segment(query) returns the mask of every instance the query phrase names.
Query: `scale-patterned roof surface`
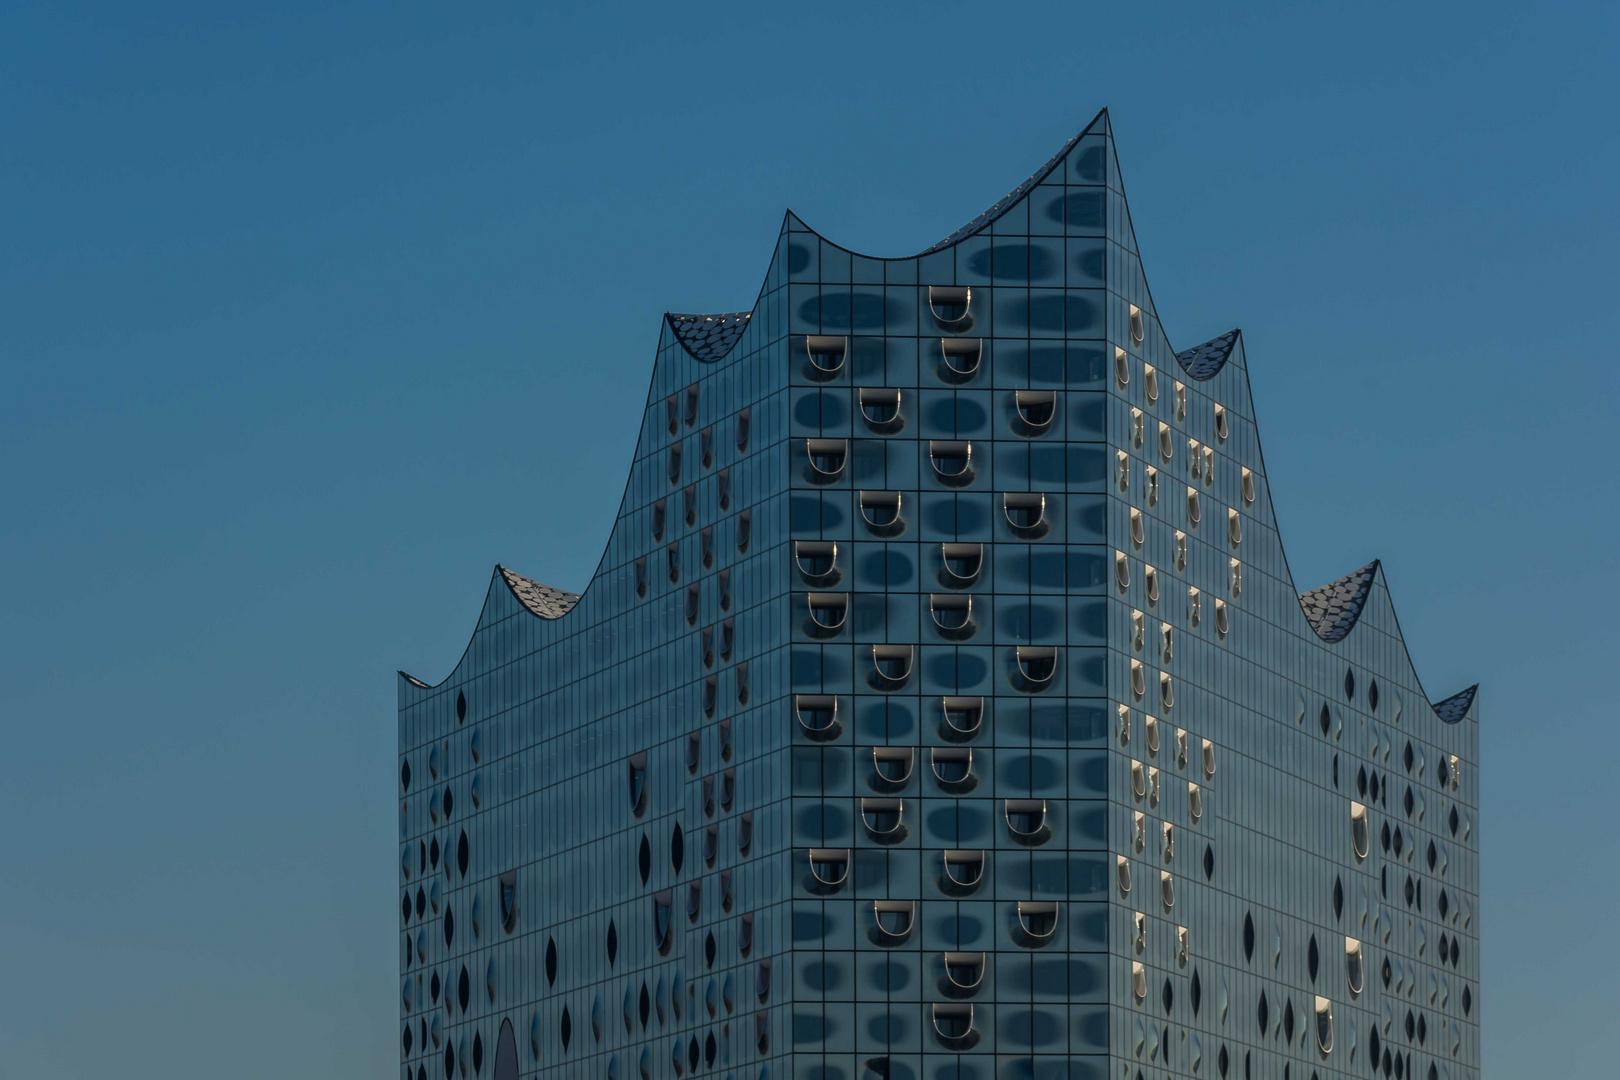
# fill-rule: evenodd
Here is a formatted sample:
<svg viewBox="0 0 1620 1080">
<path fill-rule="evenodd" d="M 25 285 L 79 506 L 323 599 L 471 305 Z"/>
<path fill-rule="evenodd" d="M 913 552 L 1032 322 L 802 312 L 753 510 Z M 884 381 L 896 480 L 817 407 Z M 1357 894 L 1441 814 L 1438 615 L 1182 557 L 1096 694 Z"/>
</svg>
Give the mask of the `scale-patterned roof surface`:
<svg viewBox="0 0 1620 1080">
<path fill-rule="evenodd" d="M 1341 642 L 1355 625 L 1371 592 L 1371 586 L 1379 565 L 1376 561 L 1332 583 L 1301 594 L 1299 598 L 1302 610 L 1313 629 L 1322 640 L 1331 643 Z"/>
<path fill-rule="evenodd" d="M 748 326 L 752 312 L 717 314 L 686 314 L 668 313 L 666 318 L 680 343 L 695 358 L 701 361 L 712 361 L 722 359 L 732 348 Z"/>
<path fill-rule="evenodd" d="M 1472 705 L 1479 686 L 1476 684 L 1431 706 L 1441 720 L 1447 723 L 1458 723 L 1464 718 Z"/>
<path fill-rule="evenodd" d="M 1197 381 L 1205 381 L 1215 376 L 1226 364 L 1240 335 L 1240 330 L 1234 329 L 1211 340 L 1176 354 L 1176 359 L 1189 377 Z"/>
<path fill-rule="evenodd" d="M 503 566 L 498 566 L 498 570 L 515 597 L 532 613 L 542 618 L 559 619 L 573 608 L 580 598 L 579 594 L 574 594 L 539 583 L 517 574 Z"/>
</svg>

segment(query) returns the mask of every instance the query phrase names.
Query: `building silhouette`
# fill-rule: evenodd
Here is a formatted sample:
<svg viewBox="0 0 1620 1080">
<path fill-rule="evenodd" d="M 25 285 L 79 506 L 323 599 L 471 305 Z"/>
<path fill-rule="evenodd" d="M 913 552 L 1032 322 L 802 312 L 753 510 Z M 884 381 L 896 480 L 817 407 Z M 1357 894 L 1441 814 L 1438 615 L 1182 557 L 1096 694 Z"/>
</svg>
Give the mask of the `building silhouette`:
<svg viewBox="0 0 1620 1080">
<path fill-rule="evenodd" d="M 1413 671 L 1378 561 L 1302 594 L 1291 578 L 1273 515 L 1239 330 L 1176 352 L 1147 291 L 1105 111 L 1014 192 L 940 243 L 909 259 L 863 258 L 822 238 L 789 212 L 752 311 L 665 317 L 624 500 L 590 587 L 575 596 L 497 566 L 468 650 L 443 683 L 399 678 L 402 1078 L 554 1076 L 598 1080 L 1100 1080 L 1165 1077 L 1474 1079 L 1479 1071 L 1477 709 L 1473 687 L 1432 704 Z"/>
</svg>

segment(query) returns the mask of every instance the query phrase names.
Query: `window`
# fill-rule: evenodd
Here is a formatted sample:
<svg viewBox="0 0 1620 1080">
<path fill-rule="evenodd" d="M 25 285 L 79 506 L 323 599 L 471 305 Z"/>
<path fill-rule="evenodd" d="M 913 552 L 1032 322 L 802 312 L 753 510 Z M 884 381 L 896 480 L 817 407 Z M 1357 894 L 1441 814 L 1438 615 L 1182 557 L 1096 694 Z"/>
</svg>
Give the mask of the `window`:
<svg viewBox="0 0 1620 1080">
<path fill-rule="evenodd" d="M 1230 620 L 1226 603 L 1218 598 L 1215 602 L 1216 626 L 1219 636 L 1223 638 L 1230 632 Z"/>
<path fill-rule="evenodd" d="M 833 378 L 843 369 L 848 353 L 849 342 L 847 337 L 823 336 L 812 335 L 806 337 L 805 342 L 810 374 L 820 378 Z"/>
<path fill-rule="evenodd" d="M 1169 622 L 1160 622 L 1160 644 L 1161 658 L 1164 663 L 1168 663 L 1173 659 L 1174 651 L 1174 628 Z"/>
<path fill-rule="evenodd" d="M 1214 428 L 1218 440 L 1224 442 L 1228 437 L 1229 429 L 1226 410 L 1222 405 L 1214 404 Z"/>
<path fill-rule="evenodd" d="M 736 533 L 737 550 L 741 553 L 747 550 L 751 535 L 751 510 L 743 510 L 738 516 L 737 520 Z"/>
<path fill-rule="evenodd" d="M 1132 962 L 1132 995 L 1138 1005 L 1142 1004 L 1145 1000 L 1147 992 L 1147 985 L 1145 967 L 1141 962 Z"/>
<path fill-rule="evenodd" d="M 1242 532 L 1241 519 L 1238 511 L 1234 508 L 1228 510 L 1228 534 L 1230 543 L 1234 546 L 1240 545 L 1242 538 Z"/>
<path fill-rule="evenodd" d="M 1246 467 L 1241 469 L 1241 492 L 1243 501 L 1247 505 L 1252 505 L 1256 499 L 1256 489 L 1252 470 Z"/>
<path fill-rule="evenodd" d="M 874 681 L 880 689 L 897 689 L 905 685 L 911 674 L 914 649 L 909 645 L 872 645 L 871 650 Z"/>
<path fill-rule="evenodd" d="M 904 901 L 874 900 L 873 905 L 873 937 L 876 943 L 886 948 L 902 944 L 910 937 L 915 921 L 915 901 Z"/>
<path fill-rule="evenodd" d="M 981 697 L 954 697 L 942 697 L 942 724 L 940 730 L 943 737 L 951 741 L 963 741 L 973 739 L 981 729 L 985 699 Z"/>
<path fill-rule="evenodd" d="M 672 436 L 676 435 L 679 429 L 679 404 L 677 395 L 672 395 L 665 400 L 666 424 L 668 434 Z"/>
<path fill-rule="evenodd" d="M 979 369 L 982 357 L 983 338 L 941 338 L 940 342 L 941 348 L 941 374 L 947 381 L 956 382 L 971 379 Z"/>
<path fill-rule="evenodd" d="M 701 915 L 701 878 L 689 883 L 687 891 L 686 911 L 689 922 L 696 923 Z"/>
<path fill-rule="evenodd" d="M 832 583 L 840 576 L 837 570 L 837 544 L 832 542 L 804 541 L 795 541 L 794 548 L 795 565 L 804 579 L 810 584 L 821 585 Z"/>
<path fill-rule="evenodd" d="M 653 922 L 655 947 L 660 955 L 668 956 L 673 943 L 672 920 L 671 916 L 673 905 L 672 891 L 666 889 L 654 894 L 652 899 L 653 907 Z M 554 954 L 548 949 L 548 960 Z"/>
<path fill-rule="evenodd" d="M 1185 384 L 1177 380 L 1174 385 L 1175 416 L 1178 422 L 1185 422 L 1187 413 L 1187 397 Z"/>
<path fill-rule="evenodd" d="M 1127 897 L 1131 888 L 1131 874 L 1129 860 L 1123 855 L 1118 855 L 1116 859 L 1116 883 L 1120 897 L 1123 899 Z"/>
<path fill-rule="evenodd" d="M 1014 393 L 1014 403 L 1019 421 L 1027 433 L 1038 433 L 1050 427 L 1056 412 L 1056 391 L 1022 390 Z"/>
<path fill-rule="evenodd" d="M 818 636 L 832 636 L 842 629 L 847 619 L 848 603 L 848 594 L 840 593 L 813 593 L 807 594 L 807 605 L 812 631 Z"/>
<path fill-rule="evenodd" d="M 1055 936 L 1058 920 L 1058 905 L 1054 902 L 1042 902 L 1020 901 L 1016 910 L 1019 930 L 1026 944 L 1043 944 L 1049 941 Z"/>
<path fill-rule="evenodd" d="M 646 597 L 647 591 L 646 557 L 636 558 L 633 565 L 634 589 L 638 597 Z"/>
<path fill-rule="evenodd" d="M 1132 407 L 1130 414 L 1131 420 L 1130 424 L 1131 440 L 1133 446 L 1138 449 L 1142 448 L 1144 441 L 1144 430 L 1145 424 L 1144 415 L 1141 409 Z"/>
<path fill-rule="evenodd" d="M 695 582 L 687 587 L 685 606 L 685 618 L 688 625 L 695 625 L 701 606 L 701 586 L 700 582 Z"/>
<path fill-rule="evenodd" d="M 1165 862 L 1172 862 L 1174 854 L 1174 825 L 1168 821 L 1161 824 L 1162 844 L 1162 857 Z"/>
<path fill-rule="evenodd" d="M 859 496 L 859 507 L 863 519 L 874 534 L 884 536 L 897 534 L 903 527 L 901 519 L 901 493 L 897 491 L 860 491 Z"/>
<path fill-rule="evenodd" d="M 1147 790 L 1147 782 L 1145 768 L 1142 763 L 1133 760 L 1130 767 L 1131 771 L 1131 783 L 1132 793 L 1135 799 L 1140 800 L 1145 797 Z"/>
<path fill-rule="evenodd" d="M 929 459 L 936 476 L 941 483 L 950 486 L 962 486 L 971 482 L 974 476 L 972 461 L 972 443 L 965 441 L 943 440 L 931 440 L 929 444 Z"/>
<path fill-rule="evenodd" d="M 977 778 L 973 771 L 973 751 L 968 748 L 954 748 L 939 747 L 930 749 L 930 767 L 937 783 L 946 793 L 959 794 L 971 790 L 977 785 Z"/>
<path fill-rule="evenodd" d="M 1242 563 L 1237 559 L 1232 557 L 1229 561 L 1229 586 L 1230 594 L 1235 598 L 1241 593 L 1242 585 Z"/>
<path fill-rule="evenodd" d="M 1157 469 L 1151 466 L 1146 468 L 1145 473 L 1147 484 L 1147 499 L 1149 507 L 1157 507 L 1159 492 L 1159 474 Z"/>
<path fill-rule="evenodd" d="M 679 582 L 680 571 L 679 547 L 677 543 L 672 543 L 666 547 L 666 559 L 668 579 L 671 584 Z"/>
<path fill-rule="evenodd" d="M 1116 346 L 1114 351 L 1115 365 L 1115 376 L 1118 387 L 1122 390 L 1129 386 L 1130 376 L 1130 367 L 1128 357 L 1124 349 Z"/>
<path fill-rule="evenodd" d="M 1357 802 L 1351 802 L 1351 817 L 1353 849 L 1358 861 L 1365 859 L 1368 855 L 1369 845 L 1368 825 L 1365 805 Z"/>
<path fill-rule="evenodd" d="M 729 661 L 732 655 L 735 641 L 735 618 L 729 618 L 722 621 L 720 625 L 720 643 L 719 650 L 720 658 L 724 661 Z"/>
<path fill-rule="evenodd" d="M 1145 332 L 1143 312 L 1137 305 L 1131 304 L 1129 308 L 1129 329 L 1132 342 L 1139 346 L 1145 341 Z"/>
<path fill-rule="evenodd" d="M 843 474 L 847 459 L 848 441 L 843 439 L 826 439 L 812 438 L 806 440 L 806 449 L 809 466 L 808 478 L 814 483 L 833 483 Z"/>
<path fill-rule="evenodd" d="M 942 957 L 947 980 L 953 990 L 966 994 L 972 994 L 981 986 L 986 966 L 986 954 L 982 952 L 945 952 Z"/>
<path fill-rule="evenodd" d="M 1160 897 L 1162 905 L 1166 911 L 1172 910 L 1175 900 L 1174 882 L 1172 874 L 1168 871 L 1160 871 Z"/>
<path fill-rule="evenodd" d="M 753 827 L 753 811 L 742 814 L 738 820 L 737 831 L 737 843 L 740 854 L 745 856 L 750 852 Z"/>
<path fill-rule="evenodd" d="M 1187 495 L 1187 516 L 1190 527 L 1196 527 L 1201 519 L 1200 497 L 1198 490 L 1188 485 L 1186 489 Z"/>
<path fill-rule="evenodd" d="M 1144 364 L 1144 392 L 1146 401 L 1151 405 L 1157 402 L 1159 395 L 1159 382 L 1156 368 L 1150 364 Z"/>
<path fill-rule="evenodd" d="M 693 427 L 697 421 L 699 401 L 699 387 L 696 383 L 686 388 L 685 395 L 684 420 L 686 427 Z"/>
<path fill-rule="evenodd" d="M 1145 695 L 1146 682 L 1145 671 L 1141 661 L 1132 659 L 1130 663 L 1131 685 L 1133 696 L 1139 700 Z"/>
<path fill-rule="evenodd" d="M 943 877 L 941 883 L 945 891 L 953 895 L 966 895 L 975 891 L 982 881 L 984 872 L 984 853 L 980 851 L 956 850 L 946 850 L 942 853 Z"/>
<path fill-rule="evenodd" d="M 1188 463 L 1189 477 L 1196 481 L 1201 477 L 1201 445 L 1196 439 L 1188 439 Z"/>
<path fill-rule="evenodd" d="M 695 775 L 701 762 L 701 732 L 693 732 L 686 737 L 685 764 L 689 775 Z"/>
<path fill-rule="evenodd" d="M 896 798 L 861 798 L 861 817 L 868 834 L 875 842 L 885 844 L 894 843 L 904 839 L 907 831 L 903 824 L 903 800 Z"/>
<path fill-rule="evenodd" d="M 740 452 L 746 451 L 749 441 L 751 426 L 751 407 L 745 407 L 738 412 L 734 426 L 734 439 L 736 448 Z"/>
<path fill-rule="evenodd" d="M 1214 449 L 1206 445 L 1203 450 L 1203 480 L 1206 487 L 1214 483 L 1215 463 Z"/>
<path fill-rule="evenodd" d="M 713 430 L 712 425 L 703 429 L 699 434 L 700 460 L 703 468 L 707 469 L 713 466 Z"/>
<path fill-rule="evenodd" d="M 1044 516 L 1046 504 L 1045 494 L 1023 493 L 1005 493 L 1003 497 L 1004 515 L 1013 533 L 1022 537 L 1033 538 L 1043 534 L 1047 528 Z"/>
<path fill-rule="evenodd" d="M 970 288 L 953 286 L 929 286 L 928 291 L 928 301 L 930 313 L 943 329 L 953 331 L 966 329 L 973 321 L 970 313 L 972 293 Z"/>
<path fill-rule="evenodd" d="M 1188 795 L 1189 817 L 1194 825 L 1198 824 L 1203 812 L 1203 803 L 1201 789 L 1197 783 L 1188 783 Z"/>
<path fill-rule="evenodd" d="M 870 786 L 879 791 L 898 791 L 907 786 L 913 774 L 915 761 L 915 749 L 910 747 L 874 747 L 872 751 L 873 759 L 873 772 L 869 779 Z"/>
<path fill-rule="evenodd" d="M 1215 747 L 1212 741 L 1208 739 L 1202 739 L 1202 767 L 1205 775 L 1212 778 L 1216 771 L 1216 762 Z"/>
<path fill-rule="evenodd" d="M 1019 674 L 1027 687 L 1034 689 L 1044 688 L 1053 681 L 1057 667 L 1057 651 L 1055 647 L 1032 646 L 1018 646 L 1015 651 L 1016 662 Z"/>
<path fill-rule="evenodd" d="M 628 758 L 630 807 L 634 816 L 639 817 L 645 812 L 647 805 L 647 755 L 644 751 Z"/>
<path fill-rule="evenodd" d="M 1128 590 L 1130 583 L 1130 575 L 1128 558 L 1124 552 L 1116 550 L 1115 555 L 1115 568 L 1117 585 L 1121 592 Z"/>
<path fill-rule="evenodd" d="M 1186 730 L 1178 728 L 1176 733 L 1177 761 L 1178 768 L 1185 768 L 1188 762 L 1188 734 Z"/>
<path fill-rule="evenodd" d="M 901 391 L 897 389 L 879 388 L 863 388 L 858 391 L 858 403 L 863 419 L 870 428 L 880 433 L 890 433 L 904 426 L 901 411 Z"/>
<path fill-rule="evenodd" d="M 936 1035 L 940 1042 L 949 1048 L 964 1048 L 976 1040 L 976 1033 L 973 1028 L 974 1006 L 969 1004 L 935 1004 L 931 1006 L 932 1023 Z"/>
<path fill-rule="evenodd" d="M 1364 988 L 1365 972 L 1361 942 L 1347 936 L 1344 940 L 1348 989 L 1352 995 L 1359 995 Z"/>
<path fill-rule="evenodd" d="M 1047 806 L 1045 800 L 1031 799 L 1005 799 L 1004 804 L 1004 816 L 1009 833 L 1015 842 L 1027 845 L 1039 843 L 1049 838 L 1051 832 L 1046 823 Z"/>
<path fill-rule="evenodd" d="M 795 710 L 801 728 L 808 739 L 823 741 L 837 738 L 842 731 L 843 726 L 838 716 L 838 700 L 836 696 L 824 695 L 800 695 L 795 696 Z"/>
<path fill-rule="evenodd" d="M 1121 493 L 1128 491 L 1130 480 L 1130 458 L 1126 451 L 1120 449 L 1116 454 L 1116 483 Z"/>
<path fill-rule="evenodd" d="M 816 883 L 827 888 L 836 888 L 844 883 L 848 876 L 850 861 L 850 849 L 809 849 L 808 854 L 809 868 Z"/>
<path fill-rule="evenodd" d="M 1155 605 L 1159 598 L 1159 584 L 1156 569 L 1150 565 L 1144 567 L 1144 589 L 1149 605 Z"/>
<path fill-rule="evenodd" d="M 930 594 L 930 612 L 932 620 L 943 636 L 953 638 L 969 636 L 974 628 L 972 621 L 972 596 L 955 594 Z"/>
<path fill-rule="evenodd" d="M 1139 610 L 1132 610 L 1132 645 L 1135 650 L 1141 651 L 1145 643 L 1145 615 Z"/>
<path fill-rule="evenodd" d="M 1316 995 L 1315 1002 L 1316 1023 L 1315 1027 L 1317 1044 L 1321 1053 L 1325 1055 L 1332 1051 L 1334 1043 L 1333 1019 L 1330 999 Z"/>
<path fill-rule="evenodd" d="M 941 544 L 942 569 L 941 582 L 950 588 L 967 588 L 976 582 L 982 569 L 983 559 L 983 545 L 974 543 L 948 543 Z"/>
<path fill-rule="evenodd" d="M 717 506 L 723 512 L 729 510 L 731 502 L 730 479 L 730 468 L 723 468 L 716 475 Z"/>
<path fill-rule="evenodd" d="M 667 463 L 667 477 L 672 487 L 679 485 L 681 474 L 682 445 L 677 443 L 669 447 Z"/>
<path fill-rule="evenodd" d="M 1129 521 L 1130 537 L 1133 545 L 1139 550 L 1145 540 L 1145 530 L 1141 510 L 1132 507 L 1129 511 Z"/>
<path fill-rule="evenodd" d="M 1161 707 L 1167 711 L 1174 707 L 1174 694 L 1172 676 L 1167 672 L 1161 672 L 1159 678 Z"/>
<path fill-rule="evenodd" d="M 1177 530 L 1174 535 L 1175 564 L 1177 569 L 1185 571 L 1188 559 L 1187 552 L 1187 537 L 1185 532 Z"/>
</svg>

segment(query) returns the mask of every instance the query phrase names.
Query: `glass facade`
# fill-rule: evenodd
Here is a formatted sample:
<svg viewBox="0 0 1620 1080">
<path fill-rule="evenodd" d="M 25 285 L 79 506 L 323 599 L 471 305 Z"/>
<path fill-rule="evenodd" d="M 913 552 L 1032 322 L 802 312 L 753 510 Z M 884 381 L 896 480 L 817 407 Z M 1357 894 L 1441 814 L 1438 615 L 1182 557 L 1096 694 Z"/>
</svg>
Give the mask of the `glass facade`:
<svg viewBox="0 0 1620 1080">
<path fill-rule="evenodd" d="M 578 597 L 497 568 L 470 647 L 440 685 L 400 675 L 401 1058 L 403 1080 L 461 1077 L 671 1080 L 697 1074 L 744 1080 L 1082 1080 L 1118 1077 L 1477 1077 L 1478 1063 L 1477 706 L 1472 688 L 1431 706 L 1410 663 L 1378 563 L 1301 595 L 1290 577 L 1269 500 L 1239 332 L 1177 354 L 1161 332 L 1134 242 L 1106 112 L 1028 181 L 965 228 L 915 258 L 884 260 L 851 254 L 787 215 L 763 290 L 750 313 L 666 316 L 625 499 L 595 578 Z"/>
</svg>

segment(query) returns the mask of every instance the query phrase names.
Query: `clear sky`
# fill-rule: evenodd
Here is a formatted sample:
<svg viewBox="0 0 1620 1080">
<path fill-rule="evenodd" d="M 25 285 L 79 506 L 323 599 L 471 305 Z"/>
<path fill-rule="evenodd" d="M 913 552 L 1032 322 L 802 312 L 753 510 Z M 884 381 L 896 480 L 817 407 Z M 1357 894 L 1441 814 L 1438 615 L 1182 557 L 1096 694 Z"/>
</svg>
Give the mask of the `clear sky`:
<svg viewBox="0 0 1620 1080">
<path fill-rule="evenodd" d="M 910 255 L 953 230 L 1016 185 L 1107 104 L 1156 303 L 1178 346 L 1243 327 L 1274 498 L 1298 586 L 1308 589 L 1382 556 L 1415 663 L 1435 697 L 1482 681 L 1485 1075 L 1612 1076 L 1617 931 L 1616 536 L 1620 61 L 1613 5 L 1285 4 L 1217 17 L 1206 4 L 578 5 L 9 3 L 0 13 L 0 814 L 0 1077 L 392 1078 L 397 1075 L 395 668 L 438 682 L 461 655 L 495 562 L 578 591 L 593 571 L 623 486 L 662 312 L 749 309 L 787 206 L 834 240 L 871 254 Z"/>
</svg>

